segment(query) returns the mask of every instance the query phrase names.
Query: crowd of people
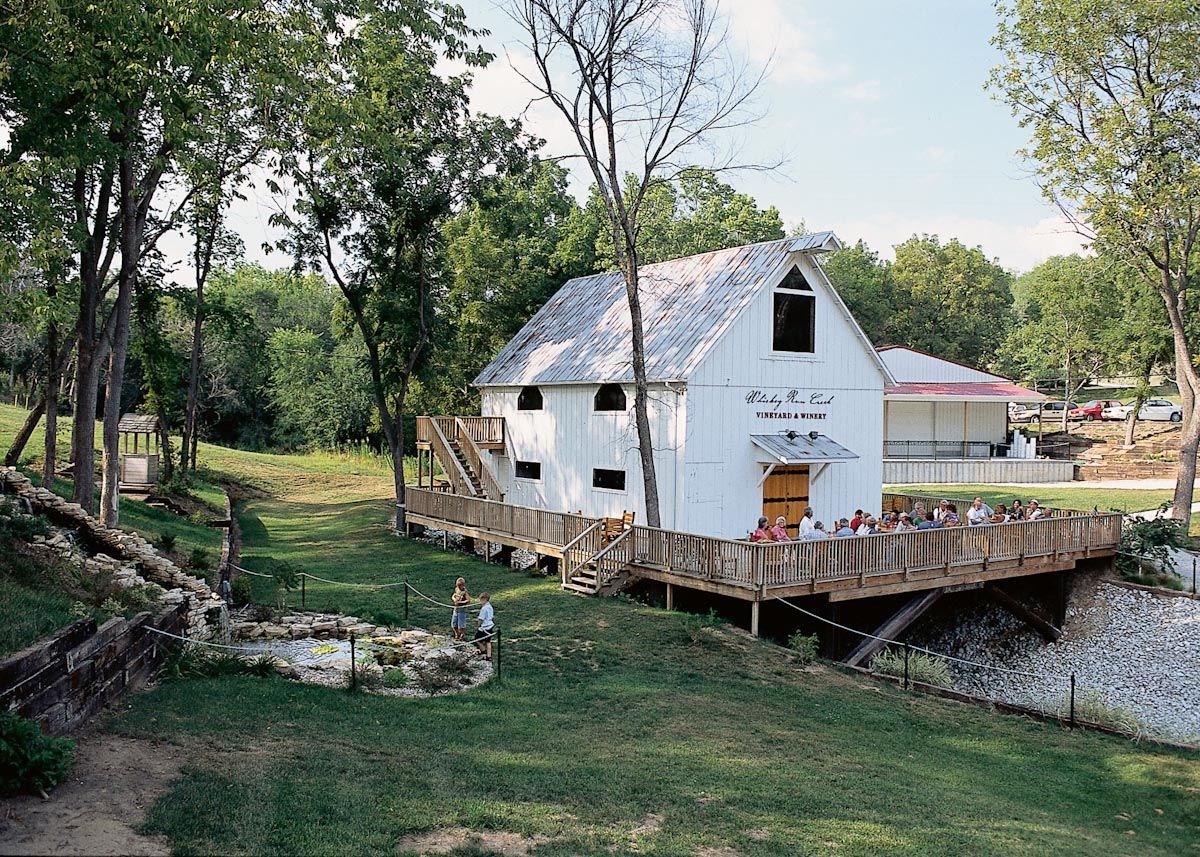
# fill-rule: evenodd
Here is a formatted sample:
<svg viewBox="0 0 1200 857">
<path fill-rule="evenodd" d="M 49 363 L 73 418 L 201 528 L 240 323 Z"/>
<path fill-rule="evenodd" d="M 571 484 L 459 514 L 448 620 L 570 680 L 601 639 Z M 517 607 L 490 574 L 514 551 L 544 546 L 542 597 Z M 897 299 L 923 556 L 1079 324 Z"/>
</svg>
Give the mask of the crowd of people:
<svg viewBox="0 0 1200 857">
<path fill-rule="evenodd" d="M 1018 498 L 1008 505 L 1000 503 L 993 509 L 980 497 L 976 497 L 962 514 L 952 500 L 941 500 L 932 508 L 928 508 L 920 501 L 914 503 L 911 512 L 889 511 L 876 516 L 858 509 L 852 518 L 837 518 L 827 527 L 823 521 L 815 519 L 814 509 L 806 507 L 800 519 L 795 538 L 789 534 L 790 527 L 785 516 L 779 516 L 772 525 L 767 517 L 759 517 L 756 528 L 748 538 L 754 542 L 775 542 L 804 541 L 963 526 L 973 526 L 1037 520 L 1046 517 L 1047 512 L 1036 499 L 1025 504 Z"/>
</svg>

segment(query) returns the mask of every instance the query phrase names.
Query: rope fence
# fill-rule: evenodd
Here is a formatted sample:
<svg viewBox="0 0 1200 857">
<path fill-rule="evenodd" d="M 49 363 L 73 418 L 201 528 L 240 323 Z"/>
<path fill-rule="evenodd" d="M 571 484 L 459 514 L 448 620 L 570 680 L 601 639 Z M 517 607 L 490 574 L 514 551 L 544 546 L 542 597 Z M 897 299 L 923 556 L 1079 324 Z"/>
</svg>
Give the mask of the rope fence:
<svg viewBox="0 0 1200 857">
<path fill-rule="evenodd" d="M 1060 682 L 1068 685 L 1066 720 L 1071 728 L 1076 727 L 1076 676 L 1074 672 L 1067 675 L 1026 671 L 973 661 L 939 652 L 905 642 L 868 633 L 833 621 L 800 607 L 781 597 L 776 596 L 776 600 L 811 618 L 856 635 L 883 643 L 902 647 L 904 656 L 904 670 L 901 679 L 904 690 L 911 688 L 909 654 L 914 651 L 936 658 L 1016 676 Z M 1061 718 L 1061 713 L 1046 699 L 1040 701 L 1029 691 L 1025 696 L 1027 707 Z M 1014 703 L 995 700 L 1010 705 Z"/>
</svg>

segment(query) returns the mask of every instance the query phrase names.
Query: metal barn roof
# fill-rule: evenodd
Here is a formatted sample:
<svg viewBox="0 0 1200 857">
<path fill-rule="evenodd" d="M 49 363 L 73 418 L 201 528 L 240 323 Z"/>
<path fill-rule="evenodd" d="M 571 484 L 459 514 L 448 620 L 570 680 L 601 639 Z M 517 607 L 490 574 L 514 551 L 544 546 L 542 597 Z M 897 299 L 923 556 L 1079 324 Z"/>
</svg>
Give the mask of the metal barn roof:
<svg viewBox="0 0 1200 857">
<path fill-rule="evenodd" d="M 641 267 L 639 273 L 644 326 L 647 378 L 660 381 L 686 379 L 754 297 L 766 278 L 778 273 L 789 252 L 823 253 L 841 246 L 830 231 L 731 248 Z M 546 303 L 473 381 L 480 386 L 627 381 L 633 380 L 630 323 L 624 280 L 620 272 L 609 272 L 570 280 Z"/>
</svg>

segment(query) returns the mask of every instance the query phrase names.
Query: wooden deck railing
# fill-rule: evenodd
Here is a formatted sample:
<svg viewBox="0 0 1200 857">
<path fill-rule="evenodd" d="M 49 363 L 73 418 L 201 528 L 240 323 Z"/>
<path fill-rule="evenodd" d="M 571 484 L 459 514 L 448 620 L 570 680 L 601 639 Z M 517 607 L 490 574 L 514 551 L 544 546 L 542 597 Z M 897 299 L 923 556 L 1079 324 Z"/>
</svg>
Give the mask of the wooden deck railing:
<svg viewBox="0 0 1200 857">
<path fill-rule="evenodd" d="M 466 495 L 476 495 L 476 490 L 469 477 L 458 458 L 450 447 L 449 442 L 439 422 L 432 421 L 429 423 L 431 448 L 443 468 L 455 493 Z"/>
<path fill-rule="evenodd" d="M 433 439 L 433 426 L 435 422 L 449 440 L 458 440 L 460 430 L 478 445 L 484 446 L 503 445 L 505 441 L 505 417 L 481 416 L 417 416 L 416 421 L 416 437 L 418 442 L 432 443 Z"/>
<path fill-rule="evenodd" d="M 510 504 L 456 494 L 451 494 L 410 487 L 406 489 L 407 510 L 419 515 L 548 545 L 565 546 L 601 520 L 572 514 Z"/>
<path fill-rule="evenodd" d="M 1122 515 L 1115 513 L 1076 513 L 1030 522 L 967 526 L 814 541 L 760 544 L 633 525 L 615 541 L 602 545 L 600 519 L 412 488 L 409 489 L 408 510 L 432 518 L 565 549 L 564 574 L 593 560 L 601 583 L 631 565 L 763 592 L 773 588 L 817 585 L 824 582 L 856 579 L 863 584 L 873 577 L 942 571 L 948 577 L 986 567 L 994 562 L 1017 561 L 1069 553 L 1113 552 L 1119 546 Z"/>
</svg>

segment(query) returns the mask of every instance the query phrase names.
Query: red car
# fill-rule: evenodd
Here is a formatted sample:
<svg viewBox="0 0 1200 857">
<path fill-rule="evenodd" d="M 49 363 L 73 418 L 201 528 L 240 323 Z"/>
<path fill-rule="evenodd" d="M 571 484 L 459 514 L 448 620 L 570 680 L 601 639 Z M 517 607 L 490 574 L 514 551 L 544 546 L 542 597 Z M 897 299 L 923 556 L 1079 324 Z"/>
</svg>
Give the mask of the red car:
<svg viewBox="0 0 1200 857">
<path fill-rule="evenodd" d="M 1116 400 L 1093 400 L 1071 409 L 1068 413 L 1068 418 L 1072 420 L 1084 420 L 1089 421 L 1102 419 L 1102 412 L 1105 408 L 1118 406 L 1123 404 Z"/>
</svg>

